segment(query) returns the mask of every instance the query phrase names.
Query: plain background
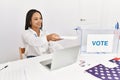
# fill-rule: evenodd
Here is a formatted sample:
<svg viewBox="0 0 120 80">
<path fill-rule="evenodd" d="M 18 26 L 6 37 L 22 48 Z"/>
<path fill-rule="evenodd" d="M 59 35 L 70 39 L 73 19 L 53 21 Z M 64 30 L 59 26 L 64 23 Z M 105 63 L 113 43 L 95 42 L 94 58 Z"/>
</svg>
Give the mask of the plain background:
<svg viewBox="0 0 120 80">
<path fill-rule="evenodd" d="M 31 9 L 36 9 L 40 11 L 42 13 L 43 17 L 44 29 L 49 33 L 58 33 L 59 35 L 68 36 L 76 36 L 76 32 L 74 30 L 75 27 L 80 26 L 83 28 L 87 28 L 91 29 L 95 28 L 100 29 L 114 29 L 114 26 L 117 21 L 119 22 L 120 20 L 120 0 L 0 0 L 0 63 L 16 60 L 20 59 L 19 58 L 19 51 L 18 51 L 21 34 L 24 30 L 26 13 Z M 69 46 L 74 45 L 76 41 L 68 40 L 70 41 L 64 40 L 59 42 L 65 47 Z"/>
</svg>

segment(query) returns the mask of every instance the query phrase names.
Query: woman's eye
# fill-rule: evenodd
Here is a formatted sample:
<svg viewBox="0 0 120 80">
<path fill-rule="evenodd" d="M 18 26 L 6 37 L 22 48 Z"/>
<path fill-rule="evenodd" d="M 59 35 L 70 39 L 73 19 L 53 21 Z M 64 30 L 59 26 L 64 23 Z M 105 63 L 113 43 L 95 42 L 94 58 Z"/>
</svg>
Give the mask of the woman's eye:
<svg viewBox="0 0 120 80">
<path fill-rule="evenodd" d="M 33 20 L 37 20 L 39 19 L 35 19 Z"/>
</svg>

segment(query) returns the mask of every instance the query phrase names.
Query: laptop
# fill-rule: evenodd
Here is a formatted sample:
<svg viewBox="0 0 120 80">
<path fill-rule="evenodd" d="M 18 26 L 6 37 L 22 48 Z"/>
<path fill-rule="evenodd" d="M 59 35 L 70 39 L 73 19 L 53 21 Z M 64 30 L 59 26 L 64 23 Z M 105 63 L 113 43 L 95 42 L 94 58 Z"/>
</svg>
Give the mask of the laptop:
<svg viewBox="0 0 120 80">
<path fill-rule="evenodd" d="M 80 46 L 75 46 L 73 47 L 66 48 L 64 49 L 58 50 L 52 53 L 53 54 L 52 59 L 43 61 L 41 62 L 40 63 L 47 68 L 47 69 L 52 70 L 64 67 L 72 64 L 77 61 L 77 59 L 79 52 Z"/>
</svg>

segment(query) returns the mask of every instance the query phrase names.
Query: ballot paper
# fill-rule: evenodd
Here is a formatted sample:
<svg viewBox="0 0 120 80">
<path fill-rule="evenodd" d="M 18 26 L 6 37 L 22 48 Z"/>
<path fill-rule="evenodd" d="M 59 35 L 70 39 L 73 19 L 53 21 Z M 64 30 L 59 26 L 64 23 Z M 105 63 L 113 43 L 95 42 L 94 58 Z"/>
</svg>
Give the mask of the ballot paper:
<svg viewBox="0 0 120 80">
<path fill-rule="evenodd" d="M 60 38 L 62 39 L 73 40 L 77 39 L 77 36 L 61 36 Z"/>
<path fill-rule="evenodd" d="M 5 64 L 1 65 L 0 64 L 1 68 L 0 66 L 1 69 L 0 74 L 0 80 L 28 80 L 26 74 L 26 72 L 24 66 L 20 65 L 22 64 L 15 65 L 17 64 L 13 62 L 12 65 L 10 62 L 8 65 L 8 63 L 4 65 Z M 14 64 L 13 65 L 13 63 L 14 63 Z M 5 67 L 6 66 L 8 67 Z"/>
</svg>

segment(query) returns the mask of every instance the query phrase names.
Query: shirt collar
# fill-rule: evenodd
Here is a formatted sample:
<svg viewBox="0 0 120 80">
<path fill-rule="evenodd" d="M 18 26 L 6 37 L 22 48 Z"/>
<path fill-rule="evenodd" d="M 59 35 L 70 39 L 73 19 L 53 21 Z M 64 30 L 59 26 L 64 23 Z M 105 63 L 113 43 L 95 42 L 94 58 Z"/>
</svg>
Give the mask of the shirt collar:
<svg viewBox="0 0 120 80">
<path fill-rule="evenodd" d="M 29 29 L 33 34 L 37 34 L 33 29 L 29 28 Z"/>
<path fill-rule="evenodd" d="M 29 29 L 33 34 L 37 35 L 37 34 L 33 29 L 29 28 Z M 42 30 L 40 30 L 40 36 L 43 35 Z"/>
</svg>

